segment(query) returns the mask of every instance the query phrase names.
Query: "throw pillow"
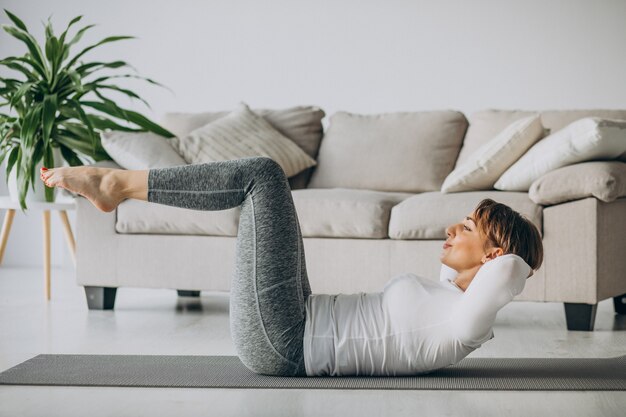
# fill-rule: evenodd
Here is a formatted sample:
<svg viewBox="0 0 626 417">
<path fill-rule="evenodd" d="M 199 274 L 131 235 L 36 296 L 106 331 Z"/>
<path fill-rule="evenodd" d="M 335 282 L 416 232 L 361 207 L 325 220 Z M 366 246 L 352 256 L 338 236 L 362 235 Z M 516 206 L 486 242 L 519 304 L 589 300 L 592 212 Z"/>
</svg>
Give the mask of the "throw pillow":
<svg viewBox="0 0 626 417">
<path fill-rule="evenodd" d="M 137 132 L 115 131 L 108 130 L 101 133 L 101 142 L 103 147 L 112 159 L 120 166 L 125 169 L 132 170 L 140 170 L 185 165 L 186 161 L 176 152 L 172 145 L 173 138 L 166 138 L 151 132 Z"/>
<path fill-rule="evenodd" d="M 254 113 L 264 118 L 269 124 L 286 137 L 290 139 L 306 152 L 311 158 L 316 158 L 323 133 L 322 120 L 325 116 L 324 110 L 316 106 L 296 106 L 283 109 L 278 109 L 250 108 Z M 205 125 L 228 115 L 231 111 L 216 111 L 214 112 L 201 112 L 195 113 L 173 112 L 165 113 L 160 121 L 161 125 L 180 138 Z"/>
<path fill-rule="evenodd" d="M 257 156 L 266 156 L 275 160 L 283 169 L 287 177 L 291 177 L 312 166 L 316 165 L 316 161 L 304 152 L 299 146 L 276 130 L 262 117 L 251 111 L 247 104 L 241 102 L 235 110 L 225 116 L 207 124 L 176 140 L 173 144 L 188 163 L 192 164 L 235 159 Z"/>
<path fill-rule="evenodd" d="M 498 179 L 494 186 L 495 189 L 510 191 L 528 191 L 532 183 L 540 177 L 550 171 L 565 166 L 585 161 L 615 159 L 626 151 L 626 120 L 601 119 L 595 116 L 578 120 L 539 141 L 533 146 Z"/>
<path fill-rule="evenodd" d="M 626 163 L 619 161 L 593 161 L 566 166 L 547 173 L 532 183 L 529 192 L 529 198 L 537 204 L 546 205 L 552 205 L 583 198 L 594 197 L 607 203 L 626 195 Z"/>
<path fill-rule="evenodd" d="M 494 184 L 504 171 L 508 168 L 517 160 L 534 144 L 542 137 L 544 131 L 539 114 L 515 121 L 503 130 L 491 140 L 478 148 L 464 163 L 449 174 L 442 185 L 441 193 L 492 189 Z"/>
<path fill-rule="evenodd" d="M 251 110 L 266 120 L 278 131 L 286 137 L 290 139 L 306 152 L 312 158 L 316 160 L 323 132 L 322 120 L 325 116 L 325 112 L 317 106 L 295 106 L 283 109 L 273 109 L 255 108 Z M 161 125 L 179 137 L 185 136 L 194 130 L 227 115 L 230 111 L 214 111 L 210 112 L 175 112 L 165 113 L 160 121 Z M 315 165 L 288 179 L 292 189 L 305 189 L 315 167 Z"/>
</svg>

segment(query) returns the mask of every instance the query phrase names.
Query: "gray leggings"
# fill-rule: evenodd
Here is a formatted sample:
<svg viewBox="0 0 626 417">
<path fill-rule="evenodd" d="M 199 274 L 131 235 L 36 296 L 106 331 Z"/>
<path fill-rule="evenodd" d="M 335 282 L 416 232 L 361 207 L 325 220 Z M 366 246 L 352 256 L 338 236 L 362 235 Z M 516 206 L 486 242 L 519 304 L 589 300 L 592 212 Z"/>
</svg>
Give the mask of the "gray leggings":
<svg viewBox="0 0 626 417">
<path fill-rule="evenodd" d="M 306 376 L 303 352 L 303 337 L 305 325 L 305 302 L 311 291 L 306 271 L 304 251 L 300 228 L 288 181 L 280 165 L 269 157 L 253 157 L 241 159 L 155 169 L 148 170 L 148 202 L 197 210 L 221 210 L 241 206 L 236 248 L 236 264 L 231 284 L 230 299 L 230 331 L 238 355 L 243 364 L 255 373 L 285 376 Z"/>
</svg>

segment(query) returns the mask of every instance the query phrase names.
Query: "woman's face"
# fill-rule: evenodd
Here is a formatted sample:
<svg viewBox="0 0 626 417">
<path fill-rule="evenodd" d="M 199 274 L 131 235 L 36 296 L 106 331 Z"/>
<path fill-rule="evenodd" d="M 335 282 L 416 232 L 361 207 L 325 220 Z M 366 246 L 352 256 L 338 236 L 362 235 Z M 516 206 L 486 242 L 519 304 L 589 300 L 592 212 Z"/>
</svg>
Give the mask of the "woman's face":
<svg viewBox="0 0 626 417">
<path fill-rule="evenodd" d="M 440 257 L 442 263 L 458 271 L 470 269 L 483 264 L 489 258 L 483 249 L 485 247 L 486 239 L 479 231 L 474 220 L 473 213 L 471 213 L 461 221 L 446 228 L 447 239 L 442 250 Z"/>
</svg>

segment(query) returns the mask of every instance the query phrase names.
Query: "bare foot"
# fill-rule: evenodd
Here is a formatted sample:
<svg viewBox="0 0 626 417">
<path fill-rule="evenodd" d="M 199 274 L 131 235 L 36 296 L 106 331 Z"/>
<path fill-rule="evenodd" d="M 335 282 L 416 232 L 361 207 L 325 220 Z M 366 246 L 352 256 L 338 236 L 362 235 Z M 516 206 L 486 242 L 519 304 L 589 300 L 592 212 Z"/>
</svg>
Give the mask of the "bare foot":
<svg viewBox="0 0 626 417">
<path fill-rule="evenodd" d="M 117 169 L 110 168 L 83 166 L 77 166 L 75 167 L 65 167 L 51 168 L 47 170 L 41 170 L 40 177 L 43 182 L 49 187 L 60 187 L 76 193 L 85 197 L 95 206 L 102 211 L 107 212 L 113 211 L 124 199 L 120 185 L 113 174 Z"/>
</svg>

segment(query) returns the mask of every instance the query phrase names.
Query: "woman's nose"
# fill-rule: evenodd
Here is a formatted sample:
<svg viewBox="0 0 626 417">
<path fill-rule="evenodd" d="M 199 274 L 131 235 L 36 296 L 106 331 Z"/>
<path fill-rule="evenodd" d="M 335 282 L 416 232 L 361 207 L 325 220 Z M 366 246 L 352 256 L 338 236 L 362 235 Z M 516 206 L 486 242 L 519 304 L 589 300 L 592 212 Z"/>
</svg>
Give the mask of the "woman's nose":
<svg viewBox="0 0 626 417">
<path fill-rule="evenodd" d="M 451 225 L 446 228 L 446 233 L 448 236 L 452 236 L 453 233 L 456 229 L 458 225 Z"/>
</svg>

